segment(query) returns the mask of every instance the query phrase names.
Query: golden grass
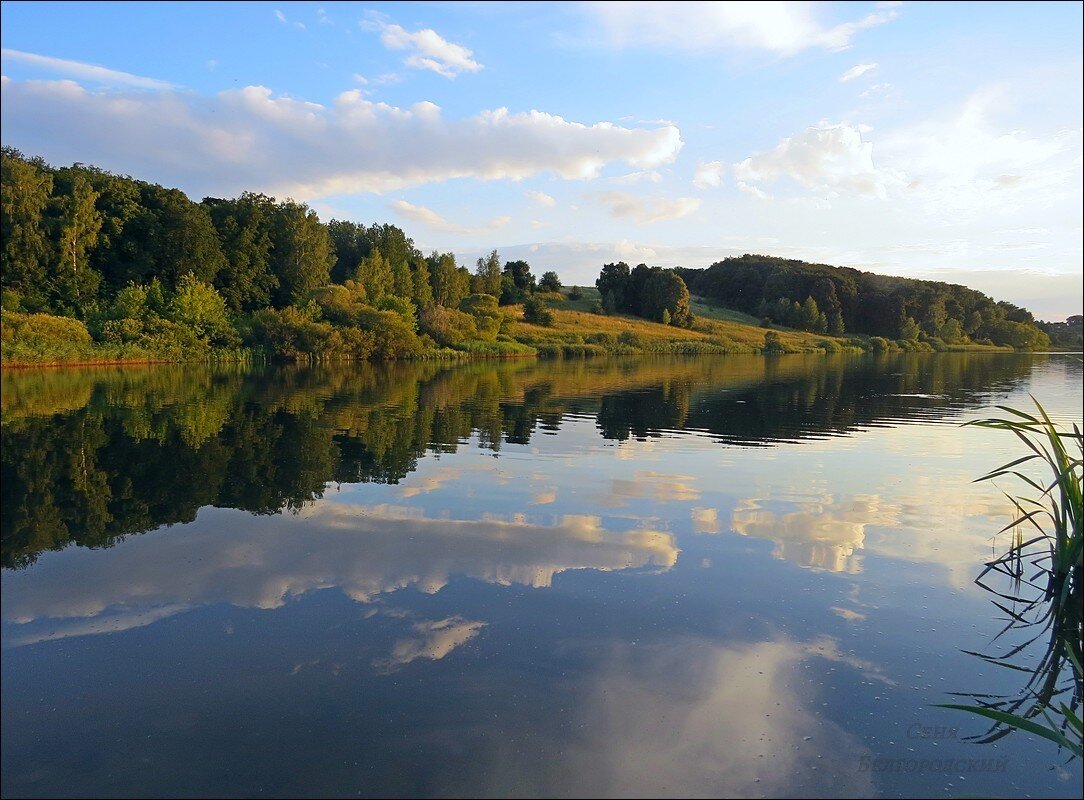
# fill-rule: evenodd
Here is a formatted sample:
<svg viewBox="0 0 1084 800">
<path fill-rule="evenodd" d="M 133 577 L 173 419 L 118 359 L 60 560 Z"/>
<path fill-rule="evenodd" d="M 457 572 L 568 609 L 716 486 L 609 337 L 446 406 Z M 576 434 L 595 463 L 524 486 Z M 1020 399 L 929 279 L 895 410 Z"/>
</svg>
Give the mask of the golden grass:
<svg viewBox="0 0 1084 800">
<path fill-rule="evenodd" d="M 512 335 L 516 340 L 529 341 L 547 340 L 564 342 L 575 341 L 590 334 L 605 333 L 619 336 L 623 333 L 635 334 L 647 343 L 694 342 L 715 343 L 725 339 L 741 347 L 759 350 L 763 347 L 766 329 L 750 324 L 729 319 L 698 316 L 693 328 L 686 329 L 669 326 L 632 316 L 594 314 L 575 307 L 593 303 L 594 299 L 587 297 L 583 299 L 549 307 L 554 316 L 554 324 L 548 327 L 522 322 L 522 306 L 510 306 L 502 309 L 516 320 Z M 820 342 L 829 339 L 835 340 L 842 348 L 853 345 L 846 338 L 806 332 L 775 329 L 785 349 L 797 351 L 821 350 Z"/>
</svg>

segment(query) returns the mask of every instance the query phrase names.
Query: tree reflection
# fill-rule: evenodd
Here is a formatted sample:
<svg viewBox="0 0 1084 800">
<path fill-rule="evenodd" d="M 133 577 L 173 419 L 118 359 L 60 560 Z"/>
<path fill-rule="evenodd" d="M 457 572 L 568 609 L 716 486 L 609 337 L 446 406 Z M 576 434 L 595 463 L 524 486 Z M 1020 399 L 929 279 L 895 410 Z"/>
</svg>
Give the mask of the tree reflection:
<svg viewBox="0 0 1084 800">
<path fill-rule="evenodd" d="M 619 440 L 657 436 L 676 430 L 702 431 L 727 444 L 756 445 L 846 433 L 860 427 L 946 414 L 984 393 L 1004 389 L 1031 372 L 1035 357 L 957 355 L 938 356 L 646 358 L 564 362 L 504 361 L 451 365 L 420 363 L 269 369 L 228 366 L 29 371 L 3 374 L 0 454 L 2 565 L 9 568 L 27 567 L 39 553 L 71 544 L 103 548 L 130 534 L 193 520 L 201 507 L 217 506 L 264 514 L 300 509 L 322 496 L 328 484 L 397 483 L 413 471 L 428 452 L 454 452 L 473 436 L 480 447 L 499 453 L 504 446 L 528 444 L 538 430 L 557 430 L 568 415 L 593 415 L 603 439 Z"/>
</svg>

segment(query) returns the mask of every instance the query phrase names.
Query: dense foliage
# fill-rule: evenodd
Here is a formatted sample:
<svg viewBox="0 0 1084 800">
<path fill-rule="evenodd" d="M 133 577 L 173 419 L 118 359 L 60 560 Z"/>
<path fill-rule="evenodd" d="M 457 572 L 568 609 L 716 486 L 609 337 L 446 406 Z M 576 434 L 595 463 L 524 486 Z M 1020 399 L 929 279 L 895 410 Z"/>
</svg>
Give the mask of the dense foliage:
<svg viewBox="0 0 1084 800">
<path fill-rule="evenodd" d="M 630 315 L 672 327 L 669 334 L 644 336 L 628 327 L 610 330 L 603 317 L 561 315 L 554 309 L 584 297 L 580 287 L 565 292 L 558 274 L 547 270 L 538 281 L 526 260 L 501 262 L 497 251 L 477 260 L 474 271 L 457 264 L 454 253 L 423 254 L 400 227 L 333 219 L 325 225 L 307 204 L 246 192 L 235 198 L 188 199 L 184 192 L 79 164 L 58 168 L 3 147 L 0 270 L 3 306 L 3 360 L 9 363 L 269 357 L 288 360 L 389 359 L 470 355 L 587 355 L 606 352 L 731 352 L 751 348 L 692 316 L 689 287 L 724 306 L 759 315 L 767 323 L 825 335 L 867 334 L 845 345 L 865 349 L 929 349 L 982 342 L 1034 350 L 1050 343 L 1029 312 L 960 286 L 873 275 L 857 271 L 756 256 L 728 259 L 702 271 L 606 263 L 596 283 L 600 297 L 587 304 L 600 313 Z M 792 349 L 793 340 L 766 340 L 759 334 L 753 349 Z M 1079 323 L 1056 335 L 1079 347 Z M 838 350 L 838 340 L 817 339 L 819 349 Z"/>
<path fill-rule="evenodd" d="M 6 147 L 2 153 L 3 191 L 0 275 L 3 291 L 4 360 L 35 362 L 146 358 L 176 359 L 259 352 L 281 359 L 385 359 L 462 352 L 533 352 L 496 339 L 504 317 L 498 306 L 532 299 L 536 282 L 526 261 L 501 263 L 495 250 L 472 273 L 449 253 L 422 254 L 403 230 L 391 224 L 366 225 L 335 219 L 324 225 L 306 204 L 247 192 L 234 199 L 206 198 L 198 204 L 179 191 L 78 164 L 58 169 Z M 547 288 L 561 285 L 555 273 L 547 273 Z"/>
<path fill-rule="evenodd" d="M 1039 327 L 1047 334 L 1053 347 L 1076 350 L 1084 349 L 1084 316 L 1080 315 L 1069 316 L 1064 322 L 1038 322 Z"/>
<path fill-rule="evenodd" d="M 678 269 L 692 291 L 726 307 L 761 317 L 768 322 L 804 330 L 833 334 L 854 333 L 905 341 L 924 341 L 954 345 L 970 342 L 1011 346 L 1018 349 L 1038 349 L 1048 347 L 1049 340 L 1030 312 L 1007 302 L 996 302 L 982 293 L 960 285 L 874 274 L 852 269 L 765 256 L 748 254 L 718 262 L 705 269 Z"/>
<path fill-rule="evenodd" d="M 608 313 L 618 312 L 630 314 L 666 324 L 689 329 L 695 320 L 690 309 L 690 294 L 685 282 L 675 271 L 641 264 L 632 269 L 624 262 L 605 264 L 595 285 L 601 296 L 603 309 Z"/>
</svg>

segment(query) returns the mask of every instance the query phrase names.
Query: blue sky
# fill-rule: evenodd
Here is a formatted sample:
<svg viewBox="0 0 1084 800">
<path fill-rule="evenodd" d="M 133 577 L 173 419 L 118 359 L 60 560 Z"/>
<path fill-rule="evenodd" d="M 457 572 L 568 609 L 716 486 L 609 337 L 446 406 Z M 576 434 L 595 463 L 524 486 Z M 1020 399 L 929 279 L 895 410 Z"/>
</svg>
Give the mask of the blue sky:
<svg viewBox="0 0 1084 800">
<path fill-rule="evenodd" d="M 3 3 L 3 141 L 58 165 L 81 161 L 182 188 L 195 198 L 259 190 L 309 201 L 323 216 L 399 223 L 423 249 L 453 250 L 468 262 L 488 249 L 529 260 L 538 272 L 555 267 L 567 282 L 590 282 L 605 260 L 702 267 L 731 253 L 758 252 L 966 283 L 1055 319 L 1082 311 L 1082 13 L 1080 4 L 767 3 L 573 4 L 421 3 Z"/>
</svg>

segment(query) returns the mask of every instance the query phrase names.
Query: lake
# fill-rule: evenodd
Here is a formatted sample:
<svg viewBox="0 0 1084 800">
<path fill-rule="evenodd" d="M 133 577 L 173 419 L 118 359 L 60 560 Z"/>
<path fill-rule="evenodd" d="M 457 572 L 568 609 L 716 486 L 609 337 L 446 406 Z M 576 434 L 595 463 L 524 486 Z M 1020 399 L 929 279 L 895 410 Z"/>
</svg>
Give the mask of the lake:
<svg viewBox="0 0 1084 800">
<path fill-rule="evenodd" d="M 2 391 L 2 791 L 5 796 L 1058 796 L 1080 791 L 1081 767 L 1050 743 L 1018 732 L 989 745 L 966 740 L 987 728 L 977 716 L 933 707 L 960 692 L 1014 693 L 1023 679 L 963 651 L 996 650 L 999 612 L 973 579 L 1007 540 L 997 536 L 1014 510 L 997 485 L 971 481 L 1023 452 L 1010 434 L 960 424 L 996 414 L 997 403 L 1030 409 L 1032 393 L 1060 423 L 1080 422 L 1083 392 L 1080 356 L 976 354 L 659 358 L 298 367 L 137 367 L 4 372 Z"/>
</svg>

